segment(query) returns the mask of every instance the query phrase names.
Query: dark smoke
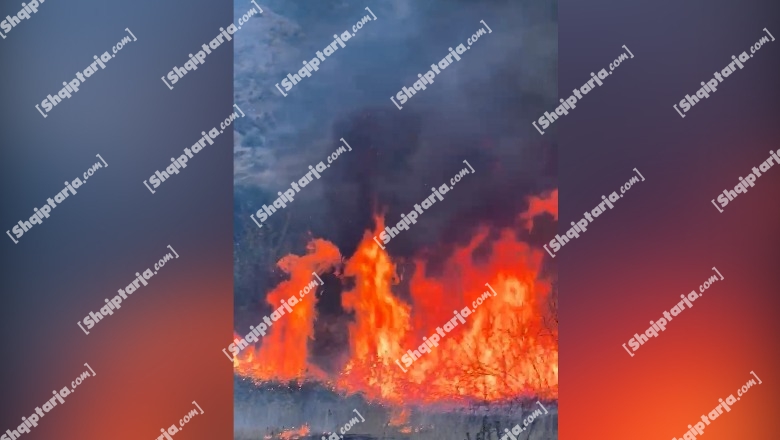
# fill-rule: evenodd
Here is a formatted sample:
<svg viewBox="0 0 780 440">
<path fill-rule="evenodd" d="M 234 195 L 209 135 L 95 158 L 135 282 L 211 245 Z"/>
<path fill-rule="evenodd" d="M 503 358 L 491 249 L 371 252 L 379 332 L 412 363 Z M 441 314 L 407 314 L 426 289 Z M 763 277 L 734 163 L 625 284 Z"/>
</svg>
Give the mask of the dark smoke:
<svg viewBox="0 0 780 440">
<path fill-rule="evenodd" d="M 248 215 L 268 203 L 339 146 L 342 136 L 354 149 L 336 160 L 320 179 L 305 187 L 290 206 L 269 218 L 262 232 L 286 230 L 280 252 L 302 252 L 308 236 L 322 237 L 336 243 L 347 258 L 352 254 L 365 231 L 373 228 L 372 214 L 377 210 L 386 211 L 386 223 L 394 224 L 432 192 L 465 167 L 464 158 L 476 169 L 422 215 L 416 224 L 389 242 L 388 249 L 394 256 L 410 256 L 424 248 L 440 260 L 457 244 L 463 244 L 481 223 L 497 228 L 513 224 L 518 214 L 526 208 L 525 197 L 556 186 L 556 158 L 549 131 L 543 138 L 530 124 L 557 100 L 557 30 L 555 1 L 379 1 L 365 2 L 321 0 L 314 2 L 272 1 L 262 4 L 265 14 L 236 35 L 235 87 L 236 101 L 249 115 L 236 125 L 236 311 L 245 309 L 254 318 L 266 290 L 277 282 L 265 275 L 270 268 L 237 261 L 259 261 L 257 253 L 271 245 L 267 242 L 251 243 L 247 236 L 263 236 Z M 319 70 L 294 87 L 284 99 L 274 87 L 289 73 L 295 73 L 303 63 L 366 14 L 366 5 L 378 16 L 322 63 Z M 493 33 L 481 36 L 464 55 L 435 78 L 435 82 L 406 102 L 400 112 L 390 100 L 403 86 L 408 87 L 453 48 L 482 28 L 481 19 L 489 25 Z M 251 324 L 237 315 L 237 328 Z M 247 5 L 236 3 L 236 12 L 245 10 Z"/>
<path fill-rule="evenodd" d="M 507 224 L 524 206 L 524 196 L 555 185 L 546 163 L 552 159 L 549 144 L 542 143 L 530 124 L 554 95 L 556 59 L 554 14 L 550 5 L 531 7 L 518 2 L 439 2 L 422 7 L 410 2 L 379 3 L 371 6 L 380 20 L 371 22 L 321 65 L 321 69 L 292 89 L 287 99 L 277 95 L 273 85 L 332 40 L 331 34 L 345 29 L 366 13 L 360 6 L 327 8 L 319 1 L 317 14 L 323 21 L 310 22 L 303 8 L 290 8 L 292 17 L 300 16 L 302 37 L 288 45 L 300 47 L 281 57 L 292 61 L 279 63 L 268 73 L 272 104 L 250 103 L 277 112 L 274 124 L 253 125 L 250 136 L 259 132 L 266 144 L 240 146 L 269 152 L 254 152 L 267 162 L 272 157 L 278 162 L 261 177 L 241 171 L 236 178 L 265 186 L 273 193 L 286 187 L 338 146 L 338 139 L 344 137 L 355 150 L 343 156 L 288 208 L 297 218 L 296 225 L 337 242 L 349 254 L 366 228 L 370 228 L 373 209 L 387 209 L 388 221 L 394 223 L 424 197 L 466 165 L 461 162 L 466 158 L 478 172 L 468 176 L 437 206 L 424 213 L 419 223 L 390 243 L 391 252 L 407 255 L 418 247 L 466 237 L 476 223 Z M 435 82 L 408 101 L 400 112 L 388 99 L 448 53 L 447 49 L 463 42 L 482 25 L 479 20 L 485 20 L 495 32 L 482 36 L 462 58 L 436 77 Z M 242 169 L 259 165 L 236 158 Z M 268 15 L 285 15 L 269 7 Z"/>
</svg>

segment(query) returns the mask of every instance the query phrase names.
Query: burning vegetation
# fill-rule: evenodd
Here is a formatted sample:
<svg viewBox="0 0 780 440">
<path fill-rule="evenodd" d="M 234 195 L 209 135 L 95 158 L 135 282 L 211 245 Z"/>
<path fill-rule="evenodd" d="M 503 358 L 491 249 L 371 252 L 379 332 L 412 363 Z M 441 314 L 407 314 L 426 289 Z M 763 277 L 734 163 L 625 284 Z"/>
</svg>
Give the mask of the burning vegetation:
<svg viewBox="0 0 780 440">
<path fill-rule="evenodd" d="M 233 361 L 236 375 L 258 381 L 319 381 L 339 392 L 361 393 L 371 400 L 393 404 L 460 403 L 474 401 L 500 402 L 525 397 L 558 399 L 558 377 L 557 311 L 554 306 L 552 280 L 541 271 L 545 252 L 517 238 L 517 229 L 530 229 L 534 216 L 546 213 L 557 219 L 557 190 L 542 197 L 530 197 L 528 212 L 517 216 L 517 227 L 493 231 L 486 227 L 478 229 L 467 244 L 456 248 L 437 268 L 435 276 L 429 273 L 431 263 L 423 252 L 408 261 L 395 261 L 371 239 L 384 228 L 384 219 L 377 214 L 374 218 L 374 231 L 366 231 L 354 254 L 345 259 L 334 243 L 321 239 L 311 239 L 304 256 L 288 255 L 278 260 L 278 267 L 290 277 L 267 294 L 267 302 L 276 307 L 310 281 L 313 273 L 333 273 L 342 281 L 341 304 L 343 310 L 353 316 L 348 329 L 348 351 L 338 373 L 327 373 L 309 360 L 309 344 L 315 335 L 316 306 L 321 294 L 309 296 L 290 313 L 278 320 L 258 345 L 247 348 Z M 409 350 L 419 346 L 423 336 L 435 333 L 437 326 L 453 318 L 453 311 L 470 305 L 485 289 L 488 282 L 497 293 L 474 311 L 425 356 L 419 359 L 404 372 L 395 363 Z M 399 276 L 400 264 L 412 264 L 412 276 Z"/>
</svg>

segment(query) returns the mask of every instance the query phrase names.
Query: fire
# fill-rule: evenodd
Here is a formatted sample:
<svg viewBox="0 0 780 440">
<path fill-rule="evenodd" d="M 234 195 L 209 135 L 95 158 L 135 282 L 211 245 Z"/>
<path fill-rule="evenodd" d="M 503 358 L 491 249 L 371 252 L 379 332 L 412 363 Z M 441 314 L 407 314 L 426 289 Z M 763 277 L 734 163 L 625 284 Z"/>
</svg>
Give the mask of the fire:
<svg viewBox="0 0 780 440">
<path fill-rule="evenodd" d="M 520 216 L 521 220 L 527 224 L 526 229 L 531 230 L 533 226 L 533 218 L 543 213 L 548 213 L 553 215 L 554 219 L 558 221 L 558 190 L 556 189 L 540 197 L 532 196 L 528 198 L 529 206 L 528 211 Z"/>
<path fill-rule="evenodd" d="M 409 411 L 407 408 L 403 408 L 397 409 L 393 408 L 389 422 L 389 426 L 402 426 L 408 423 L 409 415 Z"/>
<path fill-rule="evenodd" d="M 413 259 L 414 273 L 405 282 L 397 276 L 397 263 L 371 239 L 385 228 L 382 216 L 375 216 L 375 231 L 367 231 L 354 254 L 344 264 L 342 277 L 354 280 L 354 287 L 342 292 L 342 307 L 355 315 L 349 327 L 349 354 L 341 372 L 335 377 L 329 377 L 307 360 L 306 343 L 313 335 L 314 297 L 304 299 L 289 316 L 282 317 L 262 340 L 260 348 L 250 347 L 235 360 L 236 374 L 260 380 L 318 379 L 328 382 L 337 390 L 349 393 L 362 392 L 370 399 L 399 404 L 408 403 L 461 402 L 467 400 L 502 401 L 520 396 L 558 398 L 558 360 L 557 329 L 546 329 L 544 318 L 552 283 L 540 276 L 544 252 L 518 240 L 514 230 L 506 229 L 493 234 L 486 228 L 479 229 L 467 244 L 456 249 L 438 269 L 435 276 L 428 273 L 429 263 L 423 255 Z M 292 295 L 310 280 L 312 271 L 321 273 L 339 266 L 341 259 L 338 249 L 326 240 L 313 240 L 305 256 L 286 256 L 278 264 L 292 277 L 268 294 L 268 301 L 276 307 L 282 299 Z M 435 334 L 463 308 L 474 309 L 464 320 L 443 336 L 435 347 L 401 370 L 402 356 L 424 344 L 422 338 Z M 547 211 L 557 219 L 557 190 L 543 197 L 529 199 L 529 212 L 518 216 L 518 226 L 525 227 L 537 215 Z M 492 288 L 496 291 L 476 308 L 473 301 Z"/>
<path fill-rule="evenodd" d="M 275 378 L 281 380 L 290 380 L 303 377 L 309 369 L 311 374 L 319 374 L 319 369 L 307 363 L 307 343 L 313 336 L 313 323 L 316 318 L 315 307 L 316 294 L 310 293 L 295 305 L 292 312 L 284 315 L 272 325 L 268 334 L 264 337 L 260 349 L 250 345 L 234 362 L 236 372 L 243 376 L 261 378 Z M 277 309 L 283 300 L 294 296 L 298 297 L 300 290 L 313 279 L 312 272 L 322 273 L 331 269 L 342 260 L 338 248 L 326 240 L 316 239 L 311 241 L 307 247 L 307 254 L 303 256 L 287 255 L 276 264 L 279 268 L 290 275 L 290 279 L 279 284 L 267 297 L 267 301 Z M 239 340 L 242 336 L 235 335 Z"/>
<path fill-rule="evenodd" d="M 310 431 L 308 425 L 304 425 L 299 428 L 292 428 L 287 430 L 283 430 L 283 431 L 279 433 L 278 438 L 282 440 L 298 440 L 307 436 Z"/>
</svg>

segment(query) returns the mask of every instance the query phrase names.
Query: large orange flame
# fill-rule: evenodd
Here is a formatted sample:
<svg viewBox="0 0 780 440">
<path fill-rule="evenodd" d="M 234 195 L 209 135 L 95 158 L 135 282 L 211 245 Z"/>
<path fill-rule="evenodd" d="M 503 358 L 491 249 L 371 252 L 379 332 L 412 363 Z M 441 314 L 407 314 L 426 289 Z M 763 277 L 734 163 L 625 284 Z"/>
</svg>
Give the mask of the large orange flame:
<svg viewBox="0 0 780 440">
<path fill-rule="evenodd" d="M 292 308 L 292 312 L 280 317 L 270 328 L 268 334 L 264 337 L 260 348 L 249 346 L 234 362 L 235 369 L 240 375 L 258 378 L 273 378 L 285 381 L 303 377 L 308 369 L 311 374 L 319 374 L 319 369 L 307 363 L 307 345 L 313 334 L 313 324 L 316 317 L 315 307 L 316 295 L 312 292 L 299 300 Z M 322 273 L 331 269 L 342 260 L 338 248 L 326 240 L 316 239 L 311 241 L 307 247 L 307 254 L 303 256 L 288 255 L 282 258 L 276 265 L 290 275 L 290 279 L 281 283 L 267 295 L 267 301 L 275 308 L 280 307 L 282 299 L 286 300 L 291 297 L 299 297 L 301 289 L 313 280 L 312 272 Z M 242 336 L 235 335 L 239 340 Z"/>
<path fill-rule="evenodd" d="M 339 391 L 364 393 L 370 399 L 393 403 L 460 402 L 468 399 L 499 401 L 519 397 L 558 398 L 558 360 L 557 329 L 545 328 L 544 319 L 552 283 L 540 276 L 544 252 L 518 240 L 512 228 L 491 236 L 487 228 L 480 228 L 465 246 L 458 247 L 433 276 L 426 272 L 429 264 L 424 257 L 413 258 L 414 272 L 408 283 L 409 302 L 400 299 L 394 289 L 400 288 L 401 281 L 396 273 L 397 263 L 371 239 L 384 229 L 383 218 L 375 216 L 375 232 L 367 231 L 353 256 L 346 262 L 342 276 L 354 279 L 354 287 L 342 293 L 342 308 L 355 314 L 349 329 L 349 357 L 337 378 L 329 377 L 307 361 L 307 340 L 312 338 L 315 296 L 307 297 L 292 312 L 275 323 L 259 348 L 251 347 L 240 354 L 234 363 L 237 374 L 258 380 L 317 379 L 327 381 Z M 321 273 L 338 266 L 341 258 L 337 248 L 326 240 L 313 240 L 305 256 L 287 256 L 278 263 L 292 277 L 268 294 L 268 301 L 276 307 L 310 280 L 312 271 Z M 408 350 L 414 350 L 455 316 L 465 306 L 474 311 L 442 338 L 438 345 L 402 370 L 401 360 Z M 525 226 L 536 215 L 547 212 L 557 218 L 557 191 L 542 197 L 529 199 L 529 212 L 518 216 L 519 226 Z M 497 295 L 488 295 L 478 307 L 473 307 L 477 298 L 493 290 Z M 477 248 L 484 257 L 475 258 Z"/>
</svg>

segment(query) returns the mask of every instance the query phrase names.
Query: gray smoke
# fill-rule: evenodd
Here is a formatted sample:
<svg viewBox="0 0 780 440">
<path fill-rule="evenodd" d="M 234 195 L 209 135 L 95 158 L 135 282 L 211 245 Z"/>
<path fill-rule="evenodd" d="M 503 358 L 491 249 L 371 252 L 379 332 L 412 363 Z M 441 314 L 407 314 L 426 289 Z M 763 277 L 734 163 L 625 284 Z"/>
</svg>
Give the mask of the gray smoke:
<svg viewBox="0 0 780 440">
<path fill-rule="evenodd" d="M 523 1 L 439 1 L 421 3 L 409 1 L 379 1 L 368 5 L 379 20 L 369 22 L 341 48 L 321 63 L 319 70 L 292 88 L 285 99 L 274 87 L 333 40 L 332 35 L 350 28 L 367 13 L 363 2 L 321 1 L 297 5 L 274 0 L 263 5 L 264 17 L 251 21 L 236 37 L 236 101 L 249 115 L 236 129 L 236 186 L 261 190 L 244 203 L 251 213 L 299 178 L 338 147 L 343 136 L 354 150 L 341 156 L 284 211 L 290 215 L 290 230 L 295 236 L 307 231 L 335 242 L 349 256 L 365 231 L 372 227 L 371 215 L 376 209 L 387 211 L 387 223 L 395 223 L 417 203 L 465 167 L 464 158 L 477 170 L 467 176 L 438 203 L 421 215 L 417 223 L 389 243 L 389 250 L 395 255 L 408 255 L 421 247 L 462 242 L 478 223 L 507 226 L 525 206 L 525 196 L 555 185 L 555 156 L 550 144 L 535 131 L 530 123 L 555 100 L 557 33 L 554 3 Z M 483 19 L 493 32 L 480 37 L 461 58 L 435 77 L 434 83 L 408 100 L 399 111 L 390 100 L 403 86 L 408 87 L 447 54 L 481 28 Z M 275 214 L 268 223 L 281 222 L 283 217 Z M 236 4 L 237 13 L 247 6 Z"/>
</svg>

